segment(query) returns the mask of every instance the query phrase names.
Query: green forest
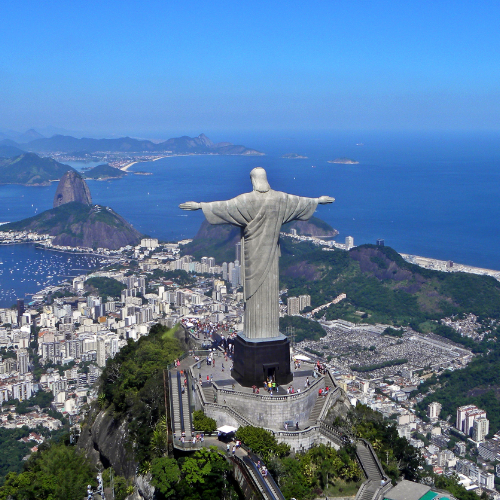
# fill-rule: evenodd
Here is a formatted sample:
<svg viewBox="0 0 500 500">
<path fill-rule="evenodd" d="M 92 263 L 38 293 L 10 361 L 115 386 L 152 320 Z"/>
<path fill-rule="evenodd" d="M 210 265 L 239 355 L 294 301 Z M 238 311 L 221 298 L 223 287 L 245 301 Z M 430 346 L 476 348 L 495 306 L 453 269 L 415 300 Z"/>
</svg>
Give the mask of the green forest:
<svg viewBox="0 0 500 500">
<path fill-rule="evenodd" d="M 299 316 L 285 316 L 280 318 L 279 319 L 279 329 L 283 334 L 288 335 L 288 328 L 293 328 L 293 333 L 295 336 L 295 342 L 299 342 L 303 340 L 318 340 L 326 335 L 326 331 L 316 322 Z"/>
<path fill-rule="evenodd" d="M 88 291 L 96 294 L 102 297 L 108 297 L 119 298 L 122 290 L 126 288 L 124 284 L 115 279 L 111 278 L 103 277 L 93 277 L 85 280 L 85 286 Z"/>
<path fill-rule="evenodd" d="M 95 470 L 87 459 L 73 446 L 52 443 L 39 445 L 39 451 L 30 456 L 25 464 L 23 472 L 10 472 L 7 476 L 4 483 L 0 488 L 0 500 L 54 500 L 83 499 L 86 494 L 88 484 L 96 486 L 96 475 Z"/>
<path fill-rule="evenodd" d="M 363 245 L 352 249 L 348 252 L 342 250 L 324 251 L 308 243 L 299 243 L 283 237 L 281 247 L 282 255 L 280 265 L 280 288 L 288 288 L 288 296 L 311 295 L 311 306 L 314 308 L 329 302 L 342 293 L 346 294 L 347 298 L 316 314 L 329 320 L 342 319 L 357 322 L 390 324 L 395 327 L 410 326 L 418 331 L 436 330 L 438 319 L 455 314 L 473 313 L 481 318 L 500 318 L 500 283 L 491 277 L 459 273 L 450 273 L 428 270 L 407 262 L 394 250 L 389 247 L 379 247 L 372 245 Z M 474 341 L 462 337 L 451 329 L 444 327 L 435 332 L 471 347 Z"/>
<path fill-rule="evenodd" d="M 100 379 L 99 402 L 101 409 L 112 411 L 116 420 L 127 419 L 129 432 L 134 443 L 135 458 L 140 463 L 151 460 L 156 456 L 162 455 L 162 445 L 154 441 L 165 435 L 158 426 L 164 425 L 165 408 L 164 403 L 163 370 L 184 352 L 178 339 L 175 335 L 179 327 L 169 329 L 157 323 L 152 327 L 148 336 L 141 337 L 136 343 L 130 339 L 114 358 L 108 360 Z"/>
</svg>

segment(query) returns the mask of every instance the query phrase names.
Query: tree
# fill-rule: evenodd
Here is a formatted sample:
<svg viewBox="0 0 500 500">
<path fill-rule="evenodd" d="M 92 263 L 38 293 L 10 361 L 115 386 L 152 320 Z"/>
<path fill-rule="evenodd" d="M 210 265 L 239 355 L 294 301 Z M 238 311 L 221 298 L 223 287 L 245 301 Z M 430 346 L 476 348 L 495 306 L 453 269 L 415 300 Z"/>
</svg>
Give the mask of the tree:
<svg viewBox="0 0 500 500">
<path fill-rule="evenodd" d="M 217 429 L 217 425 L 216 421 L 212 418 L 205 416 L 204 411 L 198 410 L 193 412 L 192 416 L 193 418 L 193 425 L 196 430 L 209 434 L 213 432 Z"/>
<path fill-rule="evenodd" d="M 181 477 L 181 472 L 176 460 L 165 457 L 156 458 L 152 461 L 151 466 L 152 483 L 162 494 L 166 498 L 171 497 L 175 492 L 174 487 L 179 481 Z"/>
<path fill-rule="evenodd" d="M 85 492 L 88 484 L 95 484 L 95 472 L 86 457 L 73 447 L 66 446 L 62 444 L 53 444 L 33 454 L 26 464 L 25 471 L 19 474 L 12 472 L 7 475 L 4 485 L 0 489 L 0 500 L 5 500 L 9 498 L 27 500 L 64 500 L 83 497 L 81 492 Z"/>
<path fill-rule="evenodd" d="M 251 426 L 243 426 L 245 427 L 240 427 L 236 433 L 236 438 L 246 444 L 255 453 L 259 455 L 266 461 L 270 459 L 274 455 L 281 457 L 285 457 L 289 452 L 291 448 L 287 445 L 282 443 L 278 444 L 275 437 L 268 431 L 264 429 Z"/>
</svg>

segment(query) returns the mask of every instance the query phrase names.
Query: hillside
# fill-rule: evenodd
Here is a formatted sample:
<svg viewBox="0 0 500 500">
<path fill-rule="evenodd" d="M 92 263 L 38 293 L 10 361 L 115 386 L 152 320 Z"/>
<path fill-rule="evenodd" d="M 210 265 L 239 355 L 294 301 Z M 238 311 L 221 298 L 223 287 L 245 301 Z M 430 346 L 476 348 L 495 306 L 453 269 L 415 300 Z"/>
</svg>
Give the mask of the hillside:
<svg viewBox="0 0 500 500">
<path fill-rule="evenodd" d="M 335 237 L 339 233 L 326 222 L 314 216 L 306 221 L 293 221 L 283 225 L 281 231 L 290 233 L 291 229 L 295 229 L 298 235 L 309 236 Z"/>
<path fill-rule="evenodd" d="M 228 155 L 234 154 L 241 155 L 261 155 L 262 153 L 244 146 L 227 143 L 214 143 L 202 133 L 197 137 L 193 138 L 185 136 L 178 138 L 172 138 L 158 144 L 148 140 L 133 139 L 129 137 L 110 139 L 77 138 L 70 136 L 56 135 L 50 138 L 41 138 L 33 140 L 22 146 L 26 149 L 37 152 L 44 151 L 57 151 L 70 153 L 77 152 L 91 153 L 101 151 L 145 153 L 143 152 L 170 152 L 180 154 L 191 154 L 210 153 Z"/>
<path fill-rule="evenodd" d="M 0 159 L 0 184 L 10 184 L 39 185 L 46 185 L 52 180 L 58 180 L 67 170 L 73 170 L 70 166 L 62 164 L 50 158 L 42 158 L 33 153 L 24 153 L 20 155 L 12 158 Z"/>
<path fill-rule="evenodd" d="M 82 174 L 85 179 L 89 179 L 102 180 L 109 179 L 120 178 L 127 174 L 123 171 L 118 168 L 112 167 L 107 164 L 102 164 L 86 171 Z"/>
<path fill-rule="evenodd" d="M 137 231 L 124 219 L 111 209 L 97 205 L 91 206 L 75 202 L 71 202 L 41 213 L 33 217 L 1 226 L 0 231 L 18 230 L 29 230 L 56 236 L 52 244 L 64 246 L 96 248 L 100 247 L 112 249 L 116 249 L 128 245 L 136 245 L 140 240 L 142 235 Z"/>
<path fill-rule="evenodd" d="M 22 155 L 24 151 L 17 147 L 11 145 L 5 144 L 0 144 L 0 157 L 3 158 L 10 158 Z"/>
<path fill-rule="evenodd" d="M 306 244 L 283 239 L 280 267 L 281 286 L 289 288 L 289 295 L 310 294 L 313 308 L 330 301 L 341 293 L 347 293 L 347 298 L 336 305 L 330 306 L 326 311 L 326 320 L 340 318 L 358 322 L 378 322 L 399 325 L 410 325 L 415 328 L 424 330 L 435 329 L 438 324 L 430 322 L 455 314 L 470 312 L 482 317 L 500 318 L 500 283 L 493 278 L 463 273 L 450 273 L 428 270 L 406 262 L 397 252 L 389 247 L 379 247 L 372 245 L 363 245 L 346 252 L 341 250 L 326 252 Z"/>
</svg>

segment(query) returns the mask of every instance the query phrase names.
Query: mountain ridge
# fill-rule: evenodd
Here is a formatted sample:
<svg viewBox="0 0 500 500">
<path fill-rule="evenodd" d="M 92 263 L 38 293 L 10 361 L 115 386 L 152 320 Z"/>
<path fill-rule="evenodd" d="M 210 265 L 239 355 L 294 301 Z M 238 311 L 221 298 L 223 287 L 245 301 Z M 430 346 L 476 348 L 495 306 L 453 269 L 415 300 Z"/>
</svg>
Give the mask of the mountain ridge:
<svg viewBox="0 0 500 500">
<path fill-rule="evenodd" d="M 24 144 L 23 148 L 33 152 L 43 152 L 56 151 L 70 153 L 77 151 L 84 151 L 91 153 L 99 151 L 122 152 L 164 152 L 168 151 L 175 154 L 196 154 L 211 153 L 229 155 L 233 154 L 242 155 L 260 155 L 264 153 L 242 146 L 226 142 L 214 144 L 204 133 L 196 137 L 183 136 L 156 143 L 146 139 L 137 139 L 129 137 L 110 139 L 77 138 L 63 135 L 55 135 L 50 138 L 37 138 Z M 18 147 L 21 145 L 10 140 L 8 145 Z M 0 140 L 0 145 L 5 142 Z"/>
<path fill-rule="evenodd" d="M 67 171 L 75 171 L 72 167 L 58 162 L 51 158 L 46 157 L 42 158 L 36 154 L 31 152 L 27 152 L 17 156 L 6 158 L 0 158 L 0 184 L 21 184 L 33 186 L 48 185 L 51 181 L 60 179 Z"/>
</svg>

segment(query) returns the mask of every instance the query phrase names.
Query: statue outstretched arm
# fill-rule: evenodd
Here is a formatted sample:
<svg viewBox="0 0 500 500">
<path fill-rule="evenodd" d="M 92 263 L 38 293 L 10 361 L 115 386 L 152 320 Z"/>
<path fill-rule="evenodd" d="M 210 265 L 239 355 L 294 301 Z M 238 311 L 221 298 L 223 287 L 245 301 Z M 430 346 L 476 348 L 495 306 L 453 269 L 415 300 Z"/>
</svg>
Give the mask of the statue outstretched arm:
<svg viewBox="0 0 500 500">
<path fill-rule="evenodd" d="M 179 209 L 180 208 L 183 210 L 187 210 L 192 211 L 201 209 L 201 203 L 190 201 L 191 202 L 186 202 L 179 205 Z"/>
<path fill-rule="evenodd" d="M 322 196 L 318 198 L 318 204 L 330 204 L 334 202 L 335 200 L 335 198 L 328 196 Z"/>
</svg>

